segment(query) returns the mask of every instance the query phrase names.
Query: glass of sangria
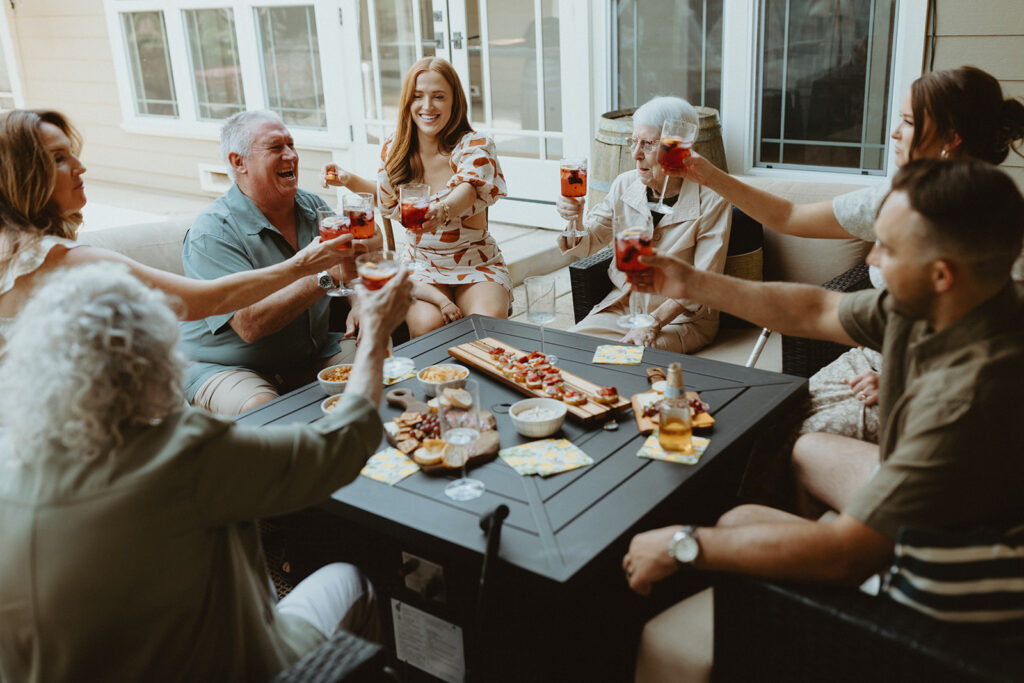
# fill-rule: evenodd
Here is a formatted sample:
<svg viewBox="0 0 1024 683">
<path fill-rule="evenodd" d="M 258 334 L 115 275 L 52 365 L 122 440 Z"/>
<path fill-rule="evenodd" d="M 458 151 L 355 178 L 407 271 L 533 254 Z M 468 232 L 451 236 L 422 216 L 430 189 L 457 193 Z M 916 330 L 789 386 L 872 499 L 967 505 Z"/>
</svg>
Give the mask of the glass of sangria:
<svg viewBox="0 0 1024 683">
<path fill-rule="evenodd" d="M 374 196 L 370 193 L 356 193 L 343 197 L 343 211 L 354 239 L 368 239 L 373 237 L 375 233 L 374 208 Z"/>
<path fill-rule="evenodd" d="M 561 196 L 575 199 L 587 196 L 587 159 L 563 158 L 560 163 L 560 174 Z M 566 237 L 581 237 L 586 233 L 582 228 L 582 220 L 577 218 L 572 220 L 564 233 Z"/>
<path fill-rule="evenodd" d="M 631 220 L 617 213 L 613 218 L 616 267 L 624 274 L 630 284 L 651 284 L 653 279 L 653 268 L 640 262 L 640 256 L 653 254 L 653 225 L 649 219 L 645 224 L 642 220 Z M 619 317 L 617 321 L 618 326 L 628 329 L 647 327 L 655 324 L 655 318 L 648 313 L 639 311 L 636 292 L 631 291 L 629 295 L 630 312 Z"/>
<path fill-rule="evenodd" d="M 381 289 L 387 282 L 399 272 L 400 260 L 396 252 L 388 250 L 383 250 L 359 255 L 356 260 L 359 277 L 361 282 L 366 289 L 373 291 Z M 392 356 L 390 339 L 383 365 L 383 373 L 385 384 L 391 384 L 415 369 L 415 363 L 411 358 Z"/>
<path fill-rule="evenodd" d="M 663 214 L 672 213 L 673 207 L 665 204 L 664 199 L 670 172 L 680 173 L 685 168 L 684 161 L 688 158 L 698 130 L 697 126 L 690 122 L 679 119 L 670 119 L 663 124 L 657 159 L 659 164 L 666 173 L 661 194 L 658 202 L 651 206 L 651 210 Z"/>
<path fill-rule="evenodd" d="M 316 209 L 320 237 L 320 241 L 324 242 L 341 236 L 350 233 L 348 222 L 344 215 L 338 215 L 331 207 L 323 206 Z M 335 297 L 352 295 L 356 292 L 347 283 L 355 278 L 351 261 L 345 261 L 341 264 L 342 284 L 325 291 L 326 295 Z M 344 244 L 339 249 L 351 249 L 351 243 Z"/>
<path fill-rule="evenodd" d="M 430 204 L 430 190 L 429 185 L 418 183 L 411 183 L 400 186 L 400 211 L 402 225 L 408 230 L 417 234 L 423 232 L 423 223 Z"/>
</svg>

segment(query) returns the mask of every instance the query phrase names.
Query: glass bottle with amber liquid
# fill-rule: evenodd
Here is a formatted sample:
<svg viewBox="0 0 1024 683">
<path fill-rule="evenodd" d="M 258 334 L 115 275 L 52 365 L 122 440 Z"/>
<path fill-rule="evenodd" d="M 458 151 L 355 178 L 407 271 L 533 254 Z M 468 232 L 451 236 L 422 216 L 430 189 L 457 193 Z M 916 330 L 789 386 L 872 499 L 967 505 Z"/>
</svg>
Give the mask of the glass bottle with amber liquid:
<svg viewBox="0 0 1024 683">
<path fill-rule="evenodd" d="M 686 396 L 681 365 L 676 361 L 669 367 L 664 395 L 659 412 L 658 440 L 663 450 L 686 454 L 693 454 L 692 435 L 691 410 Z"/>
</svg>

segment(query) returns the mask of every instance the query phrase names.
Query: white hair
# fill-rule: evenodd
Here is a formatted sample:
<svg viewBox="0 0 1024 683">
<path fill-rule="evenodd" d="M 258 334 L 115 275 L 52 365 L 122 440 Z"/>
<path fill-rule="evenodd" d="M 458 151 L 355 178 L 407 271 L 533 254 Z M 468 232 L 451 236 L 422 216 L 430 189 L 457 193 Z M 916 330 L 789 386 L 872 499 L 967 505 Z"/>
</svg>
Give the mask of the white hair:
<svg viewBox="0 0 1024 683">
<path fill-rule="evenodd" d="M 36 290 L 15 321 L 0 368 L 0 424 L 5 428 L 16 456 L 25 463 L 48 457 L 73 457 L 89 460 L 106 455 L 124 443 L 126 431 L 138 425 L 154 424 L 184 406 L 182 382 L 186 361 L 177 347 L 178 321 L 163 293 L 145 286 L 122 265 L 107 262 L 57 270 Z"/>
<path fill-rule="evenodd" d="M 272 121 L 283 124 L 282 120 L 276 112 L 269 110 L 253 110 L 239 112 L 228 118 L 222 126 L 220 137 L 220 151 L 230 179 L 235 181 L 235 173 L 228 157 L 233 153 L 245 158 L 249 155 L 254 141 L 253 123 L 257 121 Z"/>
<path fill-rule="evenodd" d="M 666 121 L 674 119 L 681 119 L 689 122 L 699 127 L 699 117 L 694 107 L 684 99 L 671 96 L 659 96 L 651 99 L 636 109 L 632 117 L 634 126 L 650 126 L 660 131 Z"/>
</svg>

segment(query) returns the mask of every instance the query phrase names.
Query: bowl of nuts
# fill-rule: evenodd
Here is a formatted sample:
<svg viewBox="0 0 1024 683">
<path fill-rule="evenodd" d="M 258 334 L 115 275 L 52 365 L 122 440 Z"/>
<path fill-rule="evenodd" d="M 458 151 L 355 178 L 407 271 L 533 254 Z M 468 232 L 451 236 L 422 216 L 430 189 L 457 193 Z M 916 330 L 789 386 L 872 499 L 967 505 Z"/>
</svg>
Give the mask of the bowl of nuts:
<svg viewBox="0 0 1024 683">
<path fill-rule="evenodd" d="M 328 415 L 332 413 L 332 412 L 340 401 L 342 397 L 338 394 L 334 394 L 329 396 L 321 402 L 320 406 L 323 414 Z"/>
<path fill-rule="evenodd" d="M 349 364 L 342 364 L 340 365 L 333 365 L 323 369 L 318 373 L 317 378 L 320 385 L 327 395 L 331 395 L 338 394 L 344 391 L 353 366 Z"/>
</svg>

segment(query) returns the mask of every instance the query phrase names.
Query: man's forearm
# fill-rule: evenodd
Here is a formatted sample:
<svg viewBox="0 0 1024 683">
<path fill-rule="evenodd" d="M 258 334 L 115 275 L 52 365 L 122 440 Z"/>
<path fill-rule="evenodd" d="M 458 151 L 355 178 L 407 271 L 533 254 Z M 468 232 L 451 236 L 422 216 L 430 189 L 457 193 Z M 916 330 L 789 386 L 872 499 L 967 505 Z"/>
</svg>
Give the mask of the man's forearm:
<svg viewBox="0 0 1024 683">
<path fill-rule="evenodd" d="M 365 397 L 376 406 L 379 406 L 382 393 L 382 365 L 387 352 L 388 335 L 377 330 L 363 328 L 362 333 L 364 337 L 362 343 L 358 344 L 356 354 L 352 362 L 352 369 L 346 387 L 346 391 L 353 391 Z"/>
<path fill-rule="evenodd" d="M 275 293 L 248 307 L 237 312 L 230 320 L 230 325 L 243 340 L 250 343 L 282 330 L 298 316 L 324 295 L 324 291 L 318 286 L 316 276 L 308 276 L 299 279 Z"/>
<path fill-rule="evenodd" d="M 849 345 L 855 344 L 838 321 L 838 309 L 842 294 L 811 285 L 777 282 L 754 282 L 709 272 L 694 270 L 687 283 L 687 297 L 705 304 L 713 309 L 722 310 L 766 328 L 785 334 L 833 341 Z"/>
<path fill-rule="evenodd" d="M 703 569 L 755 575 L 770 578 L 835 583 L 859 584 L 869 576 L 883 568 L 892 549 L 891 541 L 853 520 L 829 523 L 800 520 L 775 522 L 725 527 L 701 528 L 698 533 L 701 550 L 696 566 Z M 851 534 L 859 537 L 851 541 Z"/>
</svg>

